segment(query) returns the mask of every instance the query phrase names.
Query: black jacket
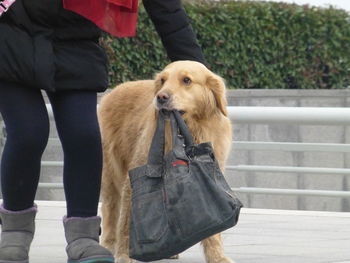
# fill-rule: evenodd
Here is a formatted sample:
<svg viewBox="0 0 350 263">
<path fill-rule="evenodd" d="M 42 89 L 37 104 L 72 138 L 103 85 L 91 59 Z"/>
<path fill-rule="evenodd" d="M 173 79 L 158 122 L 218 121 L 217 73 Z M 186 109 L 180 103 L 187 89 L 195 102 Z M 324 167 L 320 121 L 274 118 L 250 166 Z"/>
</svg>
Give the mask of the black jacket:
<svg viewBox="0 0 350 263">
<path fill-rule="evenodd" d="M 104 50 L 97 44 L 101 32 L 93 23 L 77 14 L 62 8 L 62 0 L 17 0 L 6 14 L 0 18 L 0 81 L 18 82 L 24 85 L 49 91 L 79 89 L 99 92 L 106 90 L 108 81 L 107 66 L 107 60 Z M 193 60 L 205 63 L 203 56 L 180 0 L 144 0 L 144 5 L 158 32 L 166 49 L 170 60 Z"/>
</svg>

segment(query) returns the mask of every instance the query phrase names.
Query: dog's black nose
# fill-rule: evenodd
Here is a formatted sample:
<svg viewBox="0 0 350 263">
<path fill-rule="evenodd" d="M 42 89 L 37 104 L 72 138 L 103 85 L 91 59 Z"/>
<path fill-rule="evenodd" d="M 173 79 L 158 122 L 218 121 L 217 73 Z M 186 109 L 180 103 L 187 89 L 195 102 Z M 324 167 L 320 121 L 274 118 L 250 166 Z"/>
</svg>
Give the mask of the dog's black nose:
<svg viewBox="0 0 350 263">
<path fill-rule="evenodd" d="M 162 92 L 158 94 L 157 97 L 157 102 L 161 105 L 162 105 L 168 102 L 170 98 L 170 95 L 168 93 Z"/>
</svg>

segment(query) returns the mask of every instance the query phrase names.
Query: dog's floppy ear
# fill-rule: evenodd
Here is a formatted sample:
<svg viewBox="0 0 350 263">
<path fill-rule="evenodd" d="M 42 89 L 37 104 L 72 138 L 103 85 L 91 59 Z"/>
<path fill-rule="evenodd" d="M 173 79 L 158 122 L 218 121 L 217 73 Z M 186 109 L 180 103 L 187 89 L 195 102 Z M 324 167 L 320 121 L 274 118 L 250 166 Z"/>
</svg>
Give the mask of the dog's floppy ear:
<svg viewBox="0 0 350 263">
<path fill-rule="evenodd" d="M 220 77 L 212 73 L 208 76 L 207 81 L 207 85 L 209 89 L 213 92 L 218 109 L 226 116 L 228 116 L 227 108 L 226 90 L 224 80 Z"/>
</svg>

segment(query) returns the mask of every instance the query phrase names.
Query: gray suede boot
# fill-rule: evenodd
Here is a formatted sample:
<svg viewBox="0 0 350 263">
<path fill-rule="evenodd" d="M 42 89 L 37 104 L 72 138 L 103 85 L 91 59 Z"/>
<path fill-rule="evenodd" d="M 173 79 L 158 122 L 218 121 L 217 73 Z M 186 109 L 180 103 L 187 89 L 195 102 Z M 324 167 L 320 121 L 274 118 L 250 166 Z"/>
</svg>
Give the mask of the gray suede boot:
<svg viewBox="0 0 350 263">
<path fill-rule="evenodd" d="M 29 261 L 28 256 L 31 243 L 34 235 L 35 227 L 35 216 L 37 212 L 37 208 L 36 205 L 31 208 L 25 210 L 19 211 L 12 211 L 6 210 L 1 204 L 0 209 L 0 216 L 2 227 L 0 247 L 0 263 L 28 263 Z"/>
<path fill-rule="evenodd" d="M 93 217 L 83 218 L 77 217 L 73 217 L 67 218 L 66 216 L 63 220 L 65 232 L 66 239 L 68 244 L 66 250 L 68 257 L 68 263 L 114 263 L 114 258 L 112 254 L 105 248 L 99 245 L 99 233 L 101 218 L 97 216 Z"/>
</svg>

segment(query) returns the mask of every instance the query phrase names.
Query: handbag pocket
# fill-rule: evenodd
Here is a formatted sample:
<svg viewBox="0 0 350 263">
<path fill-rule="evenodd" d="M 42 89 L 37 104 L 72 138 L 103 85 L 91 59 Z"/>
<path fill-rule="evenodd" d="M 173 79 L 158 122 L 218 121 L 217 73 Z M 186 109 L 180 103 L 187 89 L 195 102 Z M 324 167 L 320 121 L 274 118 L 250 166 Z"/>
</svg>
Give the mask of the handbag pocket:
<svg viewBox="0 0 350 263">
<path fill-rule="evenodd" d="M 186 239 L 190 238 L 198 233 L 205 231 L 205 230 L 221 223 L 224 219 L 220 216 L 220 212 L 215 204 L 216 200 L 214 194 L 208 188 L 204 186 L 202 180 L 193 174 L 189 173 L 187 177 L 178 178 L 178 179 L 170 184 L 166 185 L 167 191 L 168 202 L 167 204 L 169 212 L 169 218 L 179 231 L 182 238 Z M 206 179 L 202 179 L 205 181 L 212 179 Z"/>
<path fill-rule="evenodd" d="M 163 191 L 159 190 L 154 192 L 135 196 L 132 200 L 132 213 L 133 227 L 136 234 L 136 238 L 138 243 L 152 243 L 158 241 L 164 234 L 167 230 L 167 219 L 166 215 L 163 195 Z"/>
</svg>

